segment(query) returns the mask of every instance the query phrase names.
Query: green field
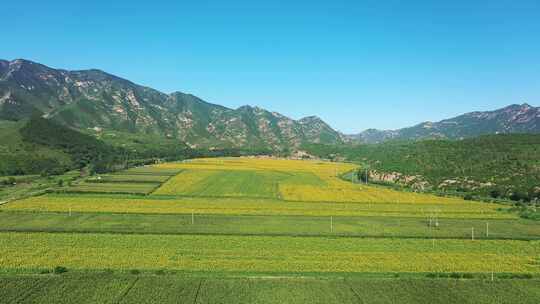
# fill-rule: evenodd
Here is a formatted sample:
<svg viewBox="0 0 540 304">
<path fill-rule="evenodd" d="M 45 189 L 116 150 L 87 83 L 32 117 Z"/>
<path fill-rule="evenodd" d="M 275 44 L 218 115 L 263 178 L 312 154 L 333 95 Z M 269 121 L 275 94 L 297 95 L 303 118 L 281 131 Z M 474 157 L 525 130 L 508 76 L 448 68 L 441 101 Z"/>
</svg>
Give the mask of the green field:
<svg viewBox="0 0 540 304">
<path fill-rule="evenodd" d="M 133 168 L 111 174 L 98 175 L 89 177 L 66 187 L 57 189 L 58 192 L 73 193 L 101 193 L 124 194 L 132 194 L 147 195 L 157 189 L 165 182 L 183 170 L 175 169 L 168 169 L 159 170 L 152 167 L 141 167 L 139 168 Z"/>
<path fill-rule="evenodd" d="M 24 212 L 0 212 L 0 231 L 91 232 L 154 234 L 191 234 L 242 235 L 329 236 L 372 237 L 429 238 L 442 238 L 471 239 L 473 228 L 475 232 L 475 239 L 507 239 L 540 240 L 540 225 L 530 221 L 519 219 L 438 219 L 439 227 L 429 226 L 429 220 L 425 218 L 373 216 L 356 217 L 332 216 L 242 215 L 219 215 L 197 214 L 168 214 L 117 213 L 63 212 Z"/>
<path fill-rule="evenodd" d="M 180 301 L 202 303 L 447 303 L 490 303 L 507 302 L 534 303 L 539 294 L 538 281 L 540 273 L 540 222 L 521 218 L 511 210 L 511 206 L 427 195 L 355 184 L 342 180 L 339 176 L 353 169 L 356 165 L 305 161 L 241 158 L 205 159 L 143 167 L 87 178 L 60 188 L 55 192 L 0 204 L 0 303 L 174 303 Z M 61 275 L 45 274 L 57 266 L 67 267 L 68 272 Z M 448 279 L 452 273 L 468 279 Z M 93 281 L 100 282 L 86 288 Z"/>
<path fill-rule="evenodd" d="M 101 182 L 99 183 L 89 182 L 82 183 L 76 184 L 67 188 L 64 192 L 85 193 L 113 193 L 136 194 L 147 194 L 159 187 L 160 183 L 149 183 L 127 182 Z"/>
<path fill-rule="evenodd" d="M 540 282 L 536 280 L 495 280 L 494 282 L 482 280 L 456 280 L 442 279 L 436 280 L 414 279 L 359 279 L 355 278 L 341 279 L 299 278 L 209 278 L 174 276 L 135 275 L 101 273 L 97 274 L 52 276 L 48 275 L 20 276 L 0 276 L 0 303 L 71 303 L 75 304 L 94 303 L 236 303 L 319 303 L 323 304 L 364 303 L 396 304 L 401 303 L 469 303 L 473 304 L 512 303 L 533 304 L 540 296 Z"/>
<path fill-rule="evenodd" d="M 160 184 L 168 180 L 171 177 L 168 175 L 162 175 L 140 174 L 110 174 L 106 175 L 101 175 L 97 177 L 86 180 L 86 182 L 101 183 L 112 183 L 116 182 L 125 183 L 158 183 Z"/>
</svg>

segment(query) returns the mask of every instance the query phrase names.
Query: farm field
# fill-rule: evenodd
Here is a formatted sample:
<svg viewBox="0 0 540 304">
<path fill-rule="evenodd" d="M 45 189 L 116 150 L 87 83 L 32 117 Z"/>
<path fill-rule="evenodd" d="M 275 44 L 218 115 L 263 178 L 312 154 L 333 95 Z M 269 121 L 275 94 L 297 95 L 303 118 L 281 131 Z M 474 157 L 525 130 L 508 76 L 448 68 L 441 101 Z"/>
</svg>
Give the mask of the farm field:
<svg viewBox="0 0 540 304">
<path fill-rule="evenodd" d="M 114 173 L 94 176 L 88 178 L 61 189 L 60 192 L 73 193 L 100 193 L 133 194 L 146 195 L 157 189 L 163 183 L 180 172 L 180 169 L 169 169 L 157 170 L 156 168 L 145 166 L 147 167 L 134 168 Z"/>
<path fill-rule="evenodd" d="M 102 182 L 98 183 L 94 182 L 82 182 L 69 187 L 64 191 L 68 192 L 72 192 L 76 193 L 80 192 L 85 193 L 114 193 L 137 194 L 145 194 L 149 193 L 158 187 L 159 187 L 159 183 L 151 183 L 129 182 Z"/>
<path fill-rule="evenodd" d="M 540 226 L 530 221 L 519 219 L 438 219 L 439 227 L 430 227 L 427 218 L 374 216 L 354 217 L 305 216 L 212 215 L 200 214 L 195 215 L 185 214 L 92 213 L 86 212 L 58 213 L 54 212 L 0 212 L 0 231 L 20 231 L 69 232 L 91 232 L 157 234 L 273 235 L 376 237 L 429 238 L 444 238 L 471 239 L 472 228 L 476 239 L 507 239 L 540 240 Z"/>
<path fill-rule="evenodd" d="M 103 273 L 97 274 L 50 276 L 52 275 L 17 276 L 13 275 L 0 277 L 0 285 L 6 288 L 0 288 L 0 303 L 126 303 L 240 303 L 319 303 L 323 304 L 362 303 L 398 304 L 403 303 L 446 303 L 453 302 L 477 304 L 506 303 L 534 303 L 540 295 L 540 282 L 536 280 L 497 280 L 493 282 L 475 279 L 469 280 L 452 280 L 400 279 L 396 280 L 380 279 L 362 279 L 350 278 L 346 279 L 296 278 L 218 278 L 185 277 L 170 275 L 132 275 Z M 58 290 L 70 290 L 59 294 Z"/>
<path fill-rule="evenodd" d="M 298 272 L 373 272 L 491 272 L 540 273 L 540 241 L 483 240 L 479 241 L 443 239 L 434 242 L 428 239 L 352 238 L 264 236 L 170 235 L 147 235 L 42 233 L 5 232 L 0 234 L 0 245 L 3 249 L 3 255 L 0 261 L 0 268 L 28 270 L 54 267 L 59 264 L 72 269 L 131 269 L 154 270 L 163 269 L 210 272 L 214 271 L 233 272 L 293 273 Z"/>
<path fill-rule="evenodd" d="M 184 214 L 193 212 L 199 214 L 257 215 L 298 215 L 321 216 L 374 216 L 407 217 L 472 218 L 482 219 L 499 218 L 518 218 L 514 213 L 498 211 L 507 208 L 500 205 L 475 202 L 461 202 L 453 204 L 429 204 L 401 203 L 351 203 L 301 202 L 286 202 L 274 199 L 254 198 L 234 198 L 226 197 L 222 198 L 200 197 L 167 197 L 152 195 L 146 197 L 98 195 L 49 194 L 19 201 L 15 201 L 4 206 L 0 210 L 69 212 L 69 210 L 79 212 L 130 213 Z"/>
<path fill-rule="evenodd" d="M 357 166 L 350 164 L 310 161 L 302 161 L 240 158 L 241 159 L 202 159 L 183 162 L 157 165 L 156 168 L 187 170 L 173 178 L 163 185 L 155 194 L 170 195 L 224 197 L 233 196 L 243 197 L 250 196 L 250 193 L 263 193 L 262 197 L 273 197 L 288 201 L 321 202 L 395 203 L 448 204 L 464 202 L 460 199 L 407 192 L 400 192 L 384 188 L 352 184 L 337 177 L 353 169 Z"/>
<path fill-rule="evenodd" d="M 356 184 L 343 180 L 342 176 L 358 166 L 352 164 L 255 158 L 218 158 L 159 164 L 97 176 L 61 189 L 57 192 L 16 200 L 0 205 L 0 282 L 0 298 L 16 303 L 167 303 L 180 299 L 196 303 L 363 303 L 366 298 L 369 303 L 448 303 L 452 298 L 464 303 L 491 303 L 508 299 L 523 299 L 522 303 L 533 303 L 540 290 L 537 285 L 540 274 L 540 225 L 537 221 L 522 219 L 507 205 L 479 202 Z M 470 279 L 428 278 L 428 274 L 447 276 L 452 273 L 467 274 Z M 58 266 L 66 267 L 68 272 L 60 275 L 43 274 Z M 88 289 L 80 287 L 100 278 L 100 283 Z"/>
</svg>

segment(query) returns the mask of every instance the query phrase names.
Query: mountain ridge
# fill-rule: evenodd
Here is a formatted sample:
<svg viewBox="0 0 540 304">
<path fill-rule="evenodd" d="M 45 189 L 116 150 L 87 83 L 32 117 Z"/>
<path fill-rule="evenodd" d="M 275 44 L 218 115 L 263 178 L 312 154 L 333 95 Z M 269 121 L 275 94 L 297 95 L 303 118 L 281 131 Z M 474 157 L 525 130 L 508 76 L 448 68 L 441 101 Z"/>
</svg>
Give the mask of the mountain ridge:
<svg viewBox="0 0 540 304">
<path fill-rule="evenodd" d="M 520 104 L 514 104 L 498 109 L 490 111 L 476 111 L 467 113 L 450 118 L 435 122 L 428 121 L 417 124 L 413 126 L 394 130 L 388 130 L 368 129 L 360 133 L 347 136 L 352 140 L 362 143 L 379 143 L 391 140 L 411 140 L 434 139 L 462 139 L 491 134 L 526 133 L 540 133 L 540 107 L 534 107 L 526 103 Z"/>
<path fill-rule="evenodd" d="M 258 107 L 244 106 L 234 109 L 207 102 L 194 95 L 178 91 L 167 94 L 154 89 L 136 84 L 128 80 L 97 69 L 71 71 L 51 68 L 42 64 L 23 59 L 9 61 L 0 59 L 0 119 L 16 120 L 28 117 L 37 112 L 43 116 L 73 128 L 88 131 L 101 130 L 158 135 L 182 141 L 192 147 L 212 148 L 217 147 L 266 148 L 275 151 L 283 151 L 297 147 L 306 142 L 334 144 L 344 142 L 346 138 L 321 120 L 295 120 L 276 112 L 271 112 Z"/>
</svg>

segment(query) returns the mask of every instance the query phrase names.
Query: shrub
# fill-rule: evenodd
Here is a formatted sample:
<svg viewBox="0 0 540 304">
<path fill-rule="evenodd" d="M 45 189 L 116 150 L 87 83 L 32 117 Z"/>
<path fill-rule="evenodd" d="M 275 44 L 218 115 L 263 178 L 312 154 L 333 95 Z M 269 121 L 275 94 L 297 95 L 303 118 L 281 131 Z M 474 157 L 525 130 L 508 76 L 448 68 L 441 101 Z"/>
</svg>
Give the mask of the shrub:
<svg viewBox="0 0 540 304">
<path fill-rule="evenodd" d="M 461 276 L 465 279 L 473 279 L 474 277 L 474 275 L 470 273 L 466 273 Z"/>
<path fill-rule="evenodd" d="M 132 269 L 131 271 L 130 269 L 130 274 L 135 275 L 139 275 L 140 273 L 140 271 L 136 269 Z"/>
<path fill-rule="evenodd" d="M 54 269 L 54 274 L 60 274 L 65 273 L 69 270 L 65 267 L 61 266 L 56 266 Z"/>
<path fill-rule="evenodd" d="M 458 279 L 462 277 L 463 276 L 459 273 L 454 273 L 456 272 L 450 274 L 450 278 Z"/>
</svg>

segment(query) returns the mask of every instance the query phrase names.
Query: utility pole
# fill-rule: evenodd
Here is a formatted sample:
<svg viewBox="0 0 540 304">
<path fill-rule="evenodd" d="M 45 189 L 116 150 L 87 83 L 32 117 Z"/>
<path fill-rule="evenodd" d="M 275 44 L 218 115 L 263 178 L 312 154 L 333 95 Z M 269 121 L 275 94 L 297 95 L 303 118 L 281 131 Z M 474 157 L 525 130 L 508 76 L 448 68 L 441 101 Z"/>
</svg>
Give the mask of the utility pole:
<svg viewBox="0 0 540 304">
<path fill-rule="evenodd" d="M 365 183 L 367 186 L 369 177 L 368 173 L 368 169 L 366 167 L 365 174 Z"/>
<path fill-rule="evenodd" d="M 191 220 L 192 226 L 194 223 L 194 211 L 192 211 L 192 215 Z"/>
<path fill-rule="evenodd" d="M 331 216 L 330 219 L 330 227 L 332 233 L 333 231 L 333 216 Z"/>
<path fill-rule="evenodd" d="M 486 237 L 489 237 L 489 222 L 486 222 Z"/>
<path fill-rule="evenodd" d="M 472 227 L 471 230 L 471 240 L 474 240 L 474 227 Z"/>
</svg>

